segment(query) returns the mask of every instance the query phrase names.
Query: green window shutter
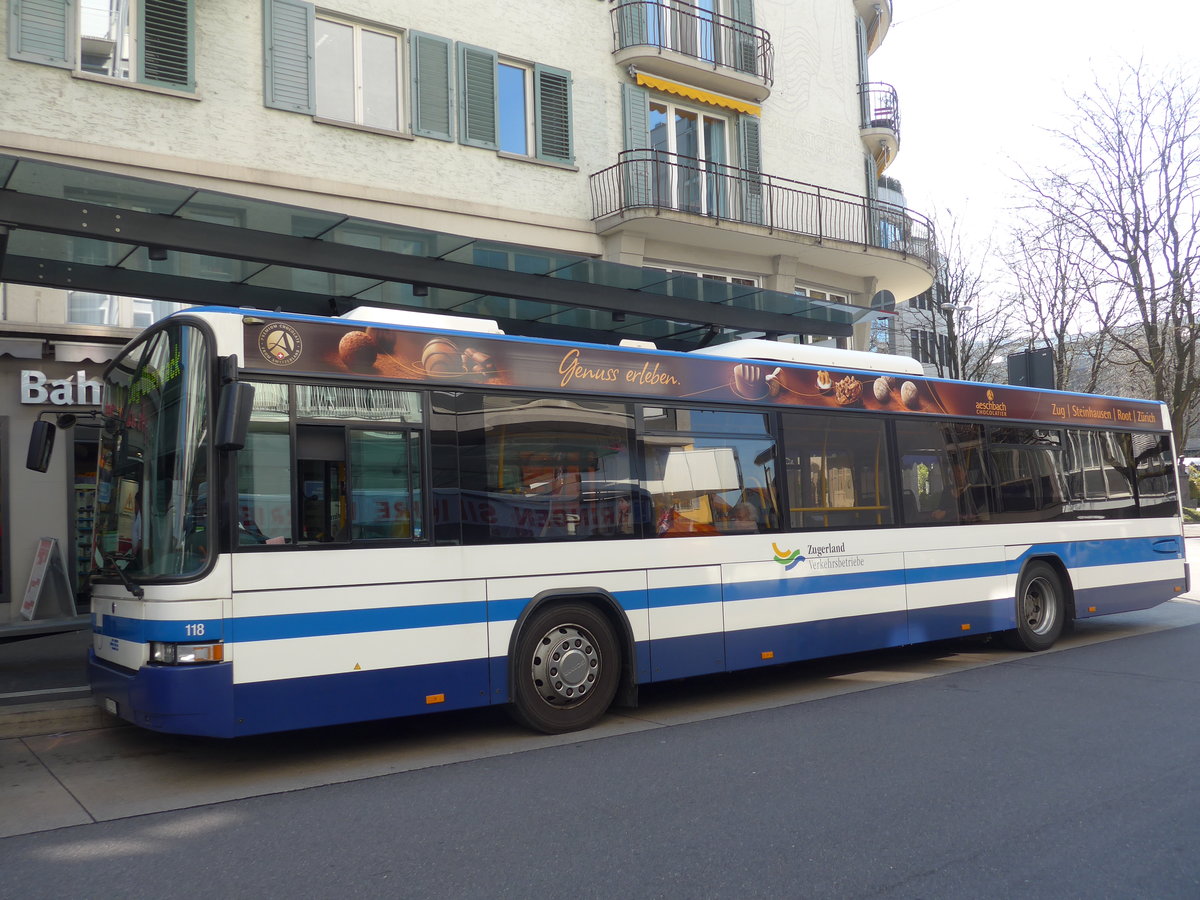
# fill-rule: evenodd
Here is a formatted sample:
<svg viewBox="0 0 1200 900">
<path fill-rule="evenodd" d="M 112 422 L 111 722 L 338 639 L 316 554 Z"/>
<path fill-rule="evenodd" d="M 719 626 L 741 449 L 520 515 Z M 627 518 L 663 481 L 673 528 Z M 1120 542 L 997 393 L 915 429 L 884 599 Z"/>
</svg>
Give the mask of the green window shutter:
<svg viewBox="0 0 1200 900">
<path fill-rule="evenodd" d="M 624 122 L 624 150 L 646 149 L 650 147 L 649 126 L 649 91 L 635 85 L 623 84 L 622 91 Z"/>
<path fill-rule="evenodd" d="M 650 147 L 649 120 L 649 92 L 641 87 L 624 83 L 622 90 L 625 150 L 635 152 L 623 154 L 621 173 L 625 207 L 643 207 L 652 205 L 655 159 Z"/>
<path fill-rule="evenodd" d="M 444 38 L 411 31 L 409 42 L 413 101 L 411 131 L 416 135 L 444 140 L 453 140 L 454 136 L 452 55 L 451 42 Z"/>
<path fill-rule="evenodd" d="M 195 88 L 193 57 L 194 30 L 192 0 L 143 0 L 139 22 L 138 80 L 143 83 L 190 91 Z"/>
<path fill-rule="evenodd" d="M 534 71 L 534 82 L 536 113 L 536 132 L 537 158 L 566 163 L 573 163 L 573 147 L 571 97 L 571 77 L 569 72 L 537 64 Z"/>
<path fill-rule="evenodd" d="M 8 30 L 9 56 L 14 59 L 71 69 L 75 66 L 76 56 L 75 23 L 76 9 L 74 0 L 10 0 Z"/>
<path fill-rule="evenodd" d="M 757 56 L 757 35 L 750 29 L 741 29 L 734 25 L 734 68 L 749 74 L 757 74 L 758 61 Z M 731 0 L 730 15 L 736 22 L 748 26 L 753 26 L 755 22 L 754 0 Z"/>
<path fill-rule="evenodd" d="M 497 54 L 493 51 L 460 43 L 458 47 L 459 67 L 459 139 L 462 144 L 490 149 L 498 149 L 498 135 L 497 112 L 498 107 L 496 66 Z"/>
<path fill-rule="evenodd" d="M 741 186 L 742 221 L 760 224 L 764 222 L 764 191 L 761 177 L 760 120 L 756 117 L 742 114 L 738 119 L 738 128 L 740 165 L 743 170 Z"/>
<path fill-rule="evenodd" d="M 264 0 L 264 103 L 266 107 L 315 115 L 315 62 L 314 43 L 315 9 L 312 4 L 301 0 Z"/>
</svg>

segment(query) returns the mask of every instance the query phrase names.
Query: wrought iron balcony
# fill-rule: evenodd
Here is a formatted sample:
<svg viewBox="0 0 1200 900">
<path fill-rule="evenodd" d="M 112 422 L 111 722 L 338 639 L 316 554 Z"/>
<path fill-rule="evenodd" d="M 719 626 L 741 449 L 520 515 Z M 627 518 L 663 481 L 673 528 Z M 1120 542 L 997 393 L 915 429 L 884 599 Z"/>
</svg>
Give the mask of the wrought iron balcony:
<svg viewBox="0 0 1200 900">
<path fill-rule="evenodd" d="M 675 211 L 712 219 L 755 225 L 777 232 L 894 251 L 932 266 L 935 258 L 934 231 L 928 219 L 901 206 L 772 175 L 656 150 L 623 151 L 616 164 L 590 176 L 594 220 L 622 213 Z"/>
<path fill-rule="evenodd" d="M 877 173 L 881 174 L 894 159 L 898 152 L 900 141 L 900 122 L 898 98 L 895 88 L 888 83 L 860 83 L 859 92 L 862 122 L 860 131 L 864 145 L 876 161 Z"/>
<path fill-rule="evenodd" d="M 769 33 L 762 28 L 685 3 L 660 0 L 623 0 L 610 10 L 615 44 L 614 53 L 619 64 L 631 64 L 655 74 L 682 79 L 731 94 L 757 100 L 765 98 L 773 81 L 773 49 Z"/>
</svg>

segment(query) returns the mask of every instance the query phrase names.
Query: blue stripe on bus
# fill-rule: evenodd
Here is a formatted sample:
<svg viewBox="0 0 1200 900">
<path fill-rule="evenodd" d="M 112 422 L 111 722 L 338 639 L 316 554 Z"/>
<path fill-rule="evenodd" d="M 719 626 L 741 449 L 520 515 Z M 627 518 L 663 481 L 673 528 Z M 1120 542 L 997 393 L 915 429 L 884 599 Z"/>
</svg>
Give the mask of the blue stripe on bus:
<svg viewBox="0 0 1200 900">
<path fill-rule="evenodd" d="M 483 623 L 487 621 L 487 607 L 483 600 L 459 603 L 433 604 L 411 607 L 396 607 L 303 613 L 235 618 L 231 621 L 230 640 L 240 642 L 275 640 L 334 635 Z"/>
<path fill-rule="evenodd" d="M 655 609 L 720 602 L 722 598 L 722 585 L 718 584 L 705 583 L 694 585 L 667 587 L 650 590 L 649 604 L 651 609 Z"/>
<path fill-rule="evenodd" d="M 802 574 L 720 585 L 710 583 L 615 593 L 615 597 L 626 611 L 790 596 L 851 591 L 1018 574 L 1025 560 L 1033 556 L 1059 556 L 1069 569 L 1178 559 L 1183 550 L 1161 551 L 1154 548 L 1165 543 L 1161 538 L 1039 544 L 1029 548 L 1017 560 L 817 575 Z M 245 642 L 463 625 L 515 621 L 532 600 L 525 597 L 495 601 L 433 604 L 423 606 L 329 611 L 187 621 L 140 620 L 105 614 L 96 633 L 132 642 L 164 641 L 171 642 L 218 640 Z M 1102 605 L 1112 607 L 1116 601 L 1107 599 Z"/>
<path fill-rule="evenodd" d="M 1059 556 L 1068 568 L 1075 568 L 1159 561 L 1184 558 L 1183 542 L 1173 537 L 1152 537 L 1034 544 L 1014 561 L 1017 571 L 1025 560 L 1031 557 L 1053 555 Z"/>
<path fill-rule="evenodd" d="M 736 601 L 815 593 L 822 593 L 904 585 L 905 575 L 903 568 L 879 571 L 846 573 L 831 575 L 808 575 L 798 574 L 794 576 L 726 584 L 724 588 L 724 599 L 731 602 Z"/>
<path fill-rule="evenodd" d="M 172 621 L 135 619 L 107 614 L 102 615 L 103 621 L 98 626 L 97 621 L 101 614 L 93 614 L 93 632 L 104 636 L 136 643 L 146 643 L 152 641 L 182 643 L 192 642 L 199 643 L 223 640 L 223 619 L 207 619 Z"/>
</svg>

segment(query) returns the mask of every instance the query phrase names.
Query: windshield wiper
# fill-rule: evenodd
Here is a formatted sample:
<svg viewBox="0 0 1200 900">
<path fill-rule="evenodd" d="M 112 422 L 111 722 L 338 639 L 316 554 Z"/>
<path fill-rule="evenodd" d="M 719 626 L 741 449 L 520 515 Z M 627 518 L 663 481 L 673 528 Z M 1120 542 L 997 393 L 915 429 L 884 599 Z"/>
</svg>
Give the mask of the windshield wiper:
<svg viewBox="0 0 1200 900">
<path fill-rule="evenodd" d="M 129 592 L 139 601 L 144 598 L 144 590 L 131 579 L 124 570 L 116 565 L 118 560 L 129 562 L 132 556 L 119 556 L 115 553 L 101 554 L 106 567 L 103 571 L 110 569 L 114 572 Z"/>
</svg>

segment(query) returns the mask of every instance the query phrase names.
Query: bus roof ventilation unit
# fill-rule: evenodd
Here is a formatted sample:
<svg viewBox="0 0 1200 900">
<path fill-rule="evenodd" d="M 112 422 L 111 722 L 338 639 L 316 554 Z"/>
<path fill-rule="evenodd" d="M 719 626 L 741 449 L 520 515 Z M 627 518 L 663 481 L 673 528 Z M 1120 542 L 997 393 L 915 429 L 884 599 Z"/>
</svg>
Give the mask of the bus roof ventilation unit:
<svg viewBox="0 0 1200 900">
<path fill-rule="evenodd" d="M 400 309 L 363 306 L 352 309 L 339 317 L 346 320 L 422 328 L 433 330 L 442 330 L 499 334 L 505 334 L 495 320 L 430 313 Z"/>
<path fill-rule="evenodd" d="M 888 354 L 849 350 L 805 344 L 788 343 L 763 339 L 743 339 L 690 351 L 694 355 L 795 363 L 812 366 L 840 368 L 924 376 L 924 369 L 918 361 L 910 357 Z"/>
</svg>

